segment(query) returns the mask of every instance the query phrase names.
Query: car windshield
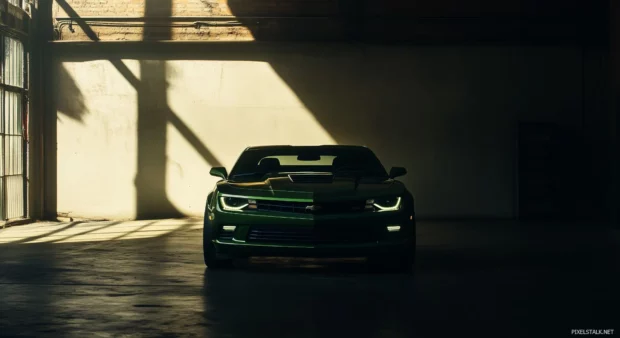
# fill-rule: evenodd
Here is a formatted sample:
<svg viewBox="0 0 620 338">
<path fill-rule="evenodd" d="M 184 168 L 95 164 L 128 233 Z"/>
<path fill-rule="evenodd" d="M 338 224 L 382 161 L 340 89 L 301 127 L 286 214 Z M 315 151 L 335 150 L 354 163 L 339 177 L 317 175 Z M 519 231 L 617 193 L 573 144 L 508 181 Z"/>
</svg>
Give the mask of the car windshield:
<svg viewBox="0 0 620 338">
<path fill-rule="evenodd" d="M 231 172 L 229 180 L 238 181 L 253 181 L 281 175 L 298 174 L 332 174 L 336 176 L 351 176 L 364 178 L 377 177 L 383 178 L 388 176 L 383 166 L 372 151 L 363 147 L 327 147 L 275 147 L 250 149 L 243 152 Z"/>
</svg>

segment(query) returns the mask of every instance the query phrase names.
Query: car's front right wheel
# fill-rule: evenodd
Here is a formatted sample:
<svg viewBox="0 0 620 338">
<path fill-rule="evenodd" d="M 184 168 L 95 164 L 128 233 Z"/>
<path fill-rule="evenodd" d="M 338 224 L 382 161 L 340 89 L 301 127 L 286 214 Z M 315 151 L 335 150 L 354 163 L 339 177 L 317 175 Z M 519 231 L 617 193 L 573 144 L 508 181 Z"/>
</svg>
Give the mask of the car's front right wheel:
<svg viewBox="0 0 620 338">
<path fill-rule="evenodd" d="M 386 272 L 409 273 L 413 272 L 414 268 L 415 260 L 415 252 L 412 251 L 395 255 L 380 255 L 368 257 L 368 262 L 372 270 L 382 272 Z"/>
</svg>

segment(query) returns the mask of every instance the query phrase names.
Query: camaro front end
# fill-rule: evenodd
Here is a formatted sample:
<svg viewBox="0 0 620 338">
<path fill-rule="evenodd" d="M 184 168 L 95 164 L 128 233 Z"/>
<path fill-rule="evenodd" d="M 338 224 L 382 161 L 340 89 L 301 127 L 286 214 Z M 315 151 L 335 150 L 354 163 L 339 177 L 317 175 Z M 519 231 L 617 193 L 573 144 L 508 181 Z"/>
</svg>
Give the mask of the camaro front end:
<svg viewBox="0 0 620 338">
<path fill-rule="evenodd" d="M 412 212 L 400 209 L 402 197 L 394 198 L 397 202 L 387 203 L 383 205 L 371 202 L 374 200 L 318 203 L 309 201 L 272 200 L 227 196 L 217 197 L 216 207 L 208 213 L 208 229 L 212 234 L 217 251 L 220 255 L 243 256 L 274 255 L 299 256 L 365 256 L 372 253 L 389 253 L 407 249 L 415 239 L 415 226 Z"/>
<path fill-rule="evenodd" d="M 274 147 L 245 150 L 257 165 L 240 171 L 235 179 L 235 168 L 229 177 L 223 168 L 217 168 L 211 173 L 223 178 L 209 195 L 205 211 L 204 238 L 205 262 L 210 267 L 219 267 L 237 257 L 264 256 L 333 257 L 369 257 L 382 262 L 396 262 L 404 268 L 412 266 L 415 249 L 415 215 L 412 195 L 393 177 L 374 167 L 379 172 L 359 173 L 346 166 L 342 171 L 336 158 L 358 151 L 367 156 L 371 155 L 362 147 L 323 146 L 319 147 Z M 274 158 L 278 160 L 276 168 L 259 168 L 265 159 L 274 164 Z M 325 164 L 319 161 L 327 157 Z"/>
</svg>

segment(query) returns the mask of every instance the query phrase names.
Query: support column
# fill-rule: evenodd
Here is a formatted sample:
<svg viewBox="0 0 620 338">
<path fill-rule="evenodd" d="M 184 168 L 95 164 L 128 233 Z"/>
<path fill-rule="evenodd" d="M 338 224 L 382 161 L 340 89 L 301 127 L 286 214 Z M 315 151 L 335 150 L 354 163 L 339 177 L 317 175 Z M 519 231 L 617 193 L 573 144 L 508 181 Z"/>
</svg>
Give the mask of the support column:
<svg viewBox="0 0 620 338">
<path fill-rule="evenodd" d="M 47 42 L 52 40 L 53 36 L 52 19 L 52 1 L 48 0 L 38 1 L 38 8 L 32 8 L 32 16 L 30 30 L 30 74 L 28 128 L 29 147 L 28 158 L 29 178 L 28 201 L 28 217 L 36 220 L 56 217 L 47 212 L 50 207 L 55 210 L 55 205 L 47 206 L 48 201 L 46 197 L 46 186 L 49 179 L 55 180 L 55 170 L 52 177 L 47 176 L 47 167 L 45 152 L 47 148 L 46 143 L 47 128 L 46 123 L 46 115 L 50 109 L 50 86 L 46 85 L 51 76 L 51 58 Z M 55 200 L 55 190 L 51 193 Z"/>
</svg>

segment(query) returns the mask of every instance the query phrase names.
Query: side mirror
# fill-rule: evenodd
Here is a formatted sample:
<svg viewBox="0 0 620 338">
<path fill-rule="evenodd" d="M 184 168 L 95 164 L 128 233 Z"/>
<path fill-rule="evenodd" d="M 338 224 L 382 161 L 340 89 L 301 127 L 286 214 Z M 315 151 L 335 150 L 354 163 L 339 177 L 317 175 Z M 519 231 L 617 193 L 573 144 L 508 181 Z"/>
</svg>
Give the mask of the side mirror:
<svg viewBox="0 0 620 338">
<path fill-rule="evenodd" d="M 227 179 L 228 175 L 227 171 L 225 167 L 213 167 L 210 171 L 210 175 L 214 176 L 219 177 L 225 180 Z"/>
<path fill-rule="evenodd" d="M 389 177 L 393 179 L 394 178 L 403 176 L 407 174 L 407 170 L 405 168 L 401 167 L 394 167 L 390 169 Z"/>
</svg>

